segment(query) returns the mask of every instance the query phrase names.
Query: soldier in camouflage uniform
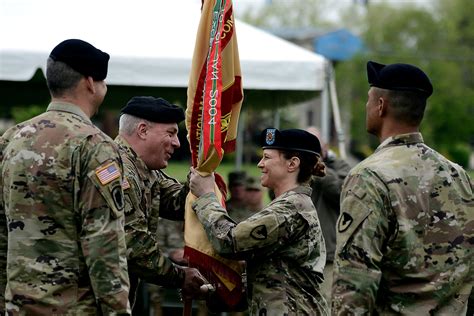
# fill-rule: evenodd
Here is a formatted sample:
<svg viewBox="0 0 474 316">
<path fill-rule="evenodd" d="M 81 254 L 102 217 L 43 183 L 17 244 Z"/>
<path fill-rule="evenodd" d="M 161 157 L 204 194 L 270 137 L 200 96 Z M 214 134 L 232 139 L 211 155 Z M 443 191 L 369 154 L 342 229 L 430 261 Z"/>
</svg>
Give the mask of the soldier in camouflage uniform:
<svg viewBox="0 0 474 316">
<path fill-rule="evenodd" d="M 226 209 L 229 214 L 235 219 L 243 219 L 247 217 L 248 213 L 246 206 L 245 193 L 245 182 L 247 175 L 245 171 L 233 171 L 228 174 L 228 192 L 230 197 L 226 202 Z"/>
<path fill-rule="evenodd" d="M 249 311 L 251 315 L 328 315 L 328 307 L 319 289 L 326 257 L 324 242 L 316 211 L 310 197 L 311 189 L 308 185 L 311 175 L 324 175 L 324 165 L 320 157 L 321 149 L 317 137 L 305 131 L 294 129 L 281 131 L 270 128 L 263 131 L 262 135 L 263 157 L 257 166 L 262 170 L 261 184 L 275 191 L 276 198 L 262 210 L 249 218 L 237 224 L 220 205 L 213 190 L 213 176 L 203 177 L 192 169 L 190 187 L 193 194 L 199 197 L 192 205 L 214 248 L 222 256 L 247 261 L 247 268 L 249 303 Z"/>
<path fill-rule="evenodd" d="M 247 176 L 245 183 L 245 197 L 247 209 L 250 213 L 249 217 L 263 208 L 263 197 L 265 190 L 261 184 L 259 178 L 251 176 Z"/>
<path fill-rule="evenodd" d="M 250 217 L 263 208 L 263 188 L 260 183 L 260 180 L 255 178 L 251 176 L 247 176 L 244 181 L 243 188 L 244 186 L 244 192 L 242 198 L 244 204 L 239 207 L 233 207 L 226 203 L 226 209 L 230 217 L 237 223 L 238 223 Z"/>
<path fill-rule="evenodd" d="M 353 168 L 345 181 L 341 198 L 341 213 L 337 225 L 337 245 L 333 289 L 332 312 L 337 315 L 355 314 L 466 315 L 467 301 L 473 284 L 474 216 L 474 200 L 472 183 L 467 174 L 460 166 L 448 160 L 425 144 L 418 130 L 422 119 L 427 99 L 432 93 L 432 85 L 424 72 L 415 66 L 404 64 L 384 65 L 369 61 L 367 65 L 368 79 L 371 86 L 366 107 L 367 115 L 367 130 L 378 137 L 381 142 L 374 154 Z"/>
<path fill-rule="evenodd" d="M 185 266 L 189 264 L 184 256 L 184 223 L 179 221 L 174 221 L 163 218 L 159 218 L 156 236 L 158 246 L 164 255 L 168 257 L 175 263 Z M 171 305 L 180 305 L 179 298 L 175 290 L 171 289 L 163 288 L 154 284 L 147 284 L 148 291 L 150 299 L 150 305 L 152 306 L 155 316 L 164 315 L 163 307 L 168 304 Z"/>
<path fill-rule="evenodd" d="M 159 98 L 141 96 L 132 98 L 122 110 L 119 126 L 119 135 L 114 141 L 119 145 L 124 167 L 126 181 L 124 186 L 126 223 L 125 227 L 128 251 L 127 255 L 132 286 L 130 300 L 133 304 L 135 291 L 140 279 L 151 283 L 173 288 L 183 288 L 185 295 L 199 294 L 199 287 L 206 282 L 196 269 L 178 266 L 162 253 L 157 242 L 156 237 L 159 217 L 180 221 L 184 221 L 184 206 L 189 187 L 166 175 L 161 169 L 165 169 L 175 149 L 179 148 L 180 144 L 177 136 L 178 130 L 178 123 L 184 120 L 184 111 L 179 107 Z"/>
<path fill-rule="evenodd" d="M 8 250 L 6 276 L 2 274 L 2 289 L 6 282 L 5 299 L 1 306 L 11 315 L 91 315 L 131 314 L 128 298 L 129 288 L 124 227 L 124 206 L 122 184 L 122 164 L 117 147 L 112 140 L 91 123 L 90 117 L 99 109 L 107 90 L 105 82 L 109 55 L 80 40 L 66 40 L 55 47 L 48 58 L 46 77 L 52 100 L 45 113 L 17 125 L 5 132 L 0 141 L 2 156 L 0 161 L 1 179 L 2 248 L 1 255 L 5 259 L 5 233 L 8 229 Z M 2 261 L 2 272 L 6 269 Z"/>
<path fill-rule="evenodd" d="M 311 182 L 312 191 L 311 198 L 316 208 L 321 225 L 326 247 L 327 256 L 324 271 L 324 280 L 322 284 L 322 290 L 328 303 L 331 299 L 333 267 L 334 255 L 336 247 L 336 223 L 340 213 L 340 196 L 342 189 L 342 185 L 351 168 L 344 160 L 336 156 L 335 153 L 328 149 L 327 143 L 321 138 L 319 130 L 316 127 L 312 126 L 305 129 L 319 138 L 322 146 L 322 155 L 326 168 L 326 175 L 323 177 L 312 177 Z"/>
</svg>

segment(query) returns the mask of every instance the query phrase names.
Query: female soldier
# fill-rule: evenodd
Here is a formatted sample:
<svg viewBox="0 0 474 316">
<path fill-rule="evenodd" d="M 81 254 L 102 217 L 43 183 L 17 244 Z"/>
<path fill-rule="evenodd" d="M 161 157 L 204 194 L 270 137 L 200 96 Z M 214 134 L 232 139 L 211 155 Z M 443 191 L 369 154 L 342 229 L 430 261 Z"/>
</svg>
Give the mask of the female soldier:
<svg viewBox="0 0 474 316">
<path fill-rule="evenodd" d="M 267 128 L 262 134 L 263 157 L 257 166 L 262 170 L 261 184 L 275 192 L 275 199 L 264 209 L 244 221 L 237 223 L 229 217 L 226 211 L 220 204 L 214 192 L 214 181 L 212 176 L 202 177 L 193 169 L 190 180 L 190 191 L 199 198 L 193 203 L 193 208 L 202 224 L 215 250 L 224 257 L 246 260 L 249 292 L 249 310 L 251 315 L 327 315 L 329 309 L 319 290 L 326 258 L 325 247 L 316 211 L 311 199 L 311 189 L 307 183 L 312 175 L 323 176 L 325 167 L 321 159 L 321 146 L 317 137 L 303 130 L 293 129 L 279 131 L 273 128 Z"/>
</svg>

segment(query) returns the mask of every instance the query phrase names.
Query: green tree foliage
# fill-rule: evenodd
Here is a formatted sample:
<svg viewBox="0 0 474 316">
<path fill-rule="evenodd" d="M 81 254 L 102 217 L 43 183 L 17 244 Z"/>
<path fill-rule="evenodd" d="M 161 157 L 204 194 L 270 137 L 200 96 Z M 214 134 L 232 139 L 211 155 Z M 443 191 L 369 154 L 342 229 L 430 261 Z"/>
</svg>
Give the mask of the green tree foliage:
<svg viewBox="0 0 474 316">
<path fill-rule="evenodd" d="M 15 123 L 19 123 L 27 120 L 42 113 L 46 110 L 46 106 L 38 105 L 31 105 L 27 107 L 13 107 L 11 112 L 12 114 L 13 119 Z"/>
<path fill-rule="evenodd" d="M 474 55 L 474 19 L 471 12 L 474 8 L 474 0 L 455 0 L 453 1 L 438 1 L 432 9 L 408 6 L 393 6 L 383 3 L 370 5 L 365 12 L 361 12 L 359 16 L 354 16 L 354 9 L 345 21 L 360 30 L 368 50 L 366 54 L 340 64 L 337 69 L 337 75 L 340 98 L 351 112 L 351 129 L 352 148 L 355 152 L 364 155 L 369 152 L 367 144 L 373 149 L 377 144 L 365 131 L 365 111 L 366 93 L 368 88 L 365 73 L 365 64 L 367 60 L 374 60 L 383 63 L 403 62 L 418 65 L 428 73 L 434 86 L 434 93 L 429 99 L 424 121 L 421 128 L 426 142 L 460 164 L 466 165 L 469 152 L 469 144 L 473 141 L 474 129 Z"/>
<path fill-rule="evenodd" d="M 272 0 L 271 3 L 264 6 L 259 10 L 251 8 L 244 12 L 241 18 L 251 24 L 265 28 L 282 27 L 292 28 L 322 26 L 328 26 L 332 23 L 325 18 L 324 12 L 328 12 L 331 4 L 329 0 L 290 0 Z"/>
<path fill-rule="evenodd" d="M 365 68 L 368 59 L 383 63 L 411 63 L 417 65 L 426 71 L 432 80 L 435 92 L 429 99 L 421 130 L 428 144 L 458 163 L 465 164 L 474 142 L 474 47 L 474 0 L 434 0 L 424 7 L 395 1 L 387 2 L 371 2 L 366 6 L 354 4 L 341 14 L 341 18 L 337 25 L 329 19 L 332 2 L 325 0 L 273 0 L 270 5 L 265 6 L 260 10 L 248 11 L 242 18 L 248 22 L 263 27 L 277 28 L 281 27 L 294 28 L 319 28 L 332 25 L 332 29 L 345 27 L 357 34 L 364 40 L 367 49 L 364 53 L 348 61 L 341 62 L 336 65 L 336 75 L 338 94 L 344 117 L 350 117 L 350 129 L 351 151 L 361 158 L 368 156 L 379 142 L 365 131 L 365 108 L 368 87 Z"/>
</svg>

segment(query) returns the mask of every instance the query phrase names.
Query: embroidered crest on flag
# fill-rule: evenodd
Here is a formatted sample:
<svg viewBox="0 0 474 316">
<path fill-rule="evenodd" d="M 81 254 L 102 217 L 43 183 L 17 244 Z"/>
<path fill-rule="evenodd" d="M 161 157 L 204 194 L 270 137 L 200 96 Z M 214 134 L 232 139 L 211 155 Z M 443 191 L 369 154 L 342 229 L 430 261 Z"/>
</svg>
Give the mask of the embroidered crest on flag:
<svg viewBox="0 0 474 316">
<path fill-rule="evenodd" d="M 120 177 L 120 172 L 118 166 L 114 161 L 103 166 L 98 167 L 95 172 L 96 175 L 102 185 L 105 185 L 116 179 Z"/>
<path fill-rule="evenodd" d="M 267 129 L 266 138 L 266 144 L 268 145 L 272 145 L 275 141 L 275 133 L 276 129 Z"/>
</svg>

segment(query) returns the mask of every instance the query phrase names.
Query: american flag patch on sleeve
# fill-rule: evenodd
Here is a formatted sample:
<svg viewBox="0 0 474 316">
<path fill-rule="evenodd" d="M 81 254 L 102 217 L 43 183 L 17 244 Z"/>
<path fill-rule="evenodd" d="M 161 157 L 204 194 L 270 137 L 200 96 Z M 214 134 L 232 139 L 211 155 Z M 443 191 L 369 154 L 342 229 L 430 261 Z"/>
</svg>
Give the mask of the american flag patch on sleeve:
<svg viewBox="0 0 474 316">
<path fill-rule="evenodd" d="M 114 161 L 103 166 L 98 167 L 95 172 L 96 175 L 102 185 L 105 185 L 114 180 L 120 177 L 120 172 L 118 166 Z"/>
<path fill-rule="evenodd" d="M 123 180 L 121 186 L 122 184 L 122 189 L 125 190 L 130 188 L 130 185 L 126 177 L 124 176 Z"/>
</svg>

